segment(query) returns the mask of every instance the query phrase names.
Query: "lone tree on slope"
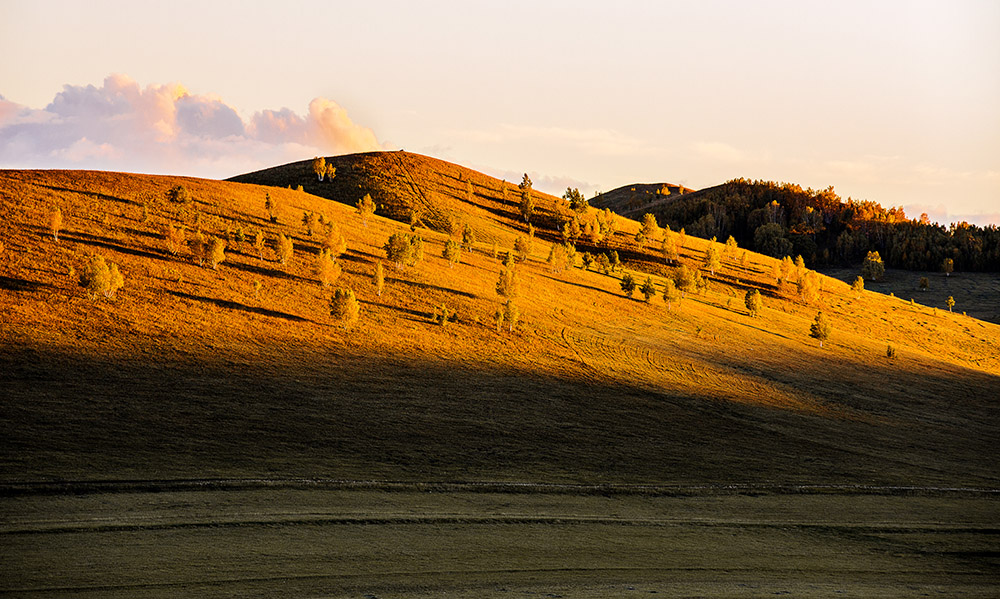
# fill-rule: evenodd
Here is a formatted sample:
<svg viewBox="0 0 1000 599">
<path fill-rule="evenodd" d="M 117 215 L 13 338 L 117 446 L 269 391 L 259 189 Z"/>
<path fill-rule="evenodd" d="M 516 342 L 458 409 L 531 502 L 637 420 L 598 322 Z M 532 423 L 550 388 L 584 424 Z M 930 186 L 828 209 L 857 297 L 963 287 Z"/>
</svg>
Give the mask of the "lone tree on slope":
<svg viewBox="0 0 1000 599">
<path fill-rule="evenodd" d="M 869 251 L 862 265 L 861 275 L 868 280 L 880 280 L 884 277 L 885 267 L 882 259 L 877 251 Z"/>
<path fill-rule="evenodd" d="M 860 298 L 861 293 L 864 291 L 864 279 L 862 276 L 858 276 L 855 280 L 851 287 L 852 290 L 855 294 L 856 299 Z"/>
<path fill-rule="evenodd" d="M 58 241 L 58 234 L 62 227 L 63 221 L 62 211 L 58 206 L 52 209 L 49 215 L 49 227 L 55 241 Z"/>
<path fill-rule="evenodd" d="M 636 288 L 636 284 L 633 278 L 630 273 L 625 273 L 622 278 L 620 282 L 620 287 L 627 297 L 631 298 Z"/>
<path fill-rule="evenodd" d="M 323 181 L 326 171 L 327 167 L 326 162 L 324 157 L 318 157 L 318 156 L 313 159 L 312 164 L 312 168 L 314 172 L 317 176 L 319 181 Z"/>
<path fill-rule="evenodd" d="M 357 208 L 357 212 L 361 217 L 363 226 L 367 227 L 367 223 L 368 217 L 375 213 L 376 209 L 376 206 L 370 195 L 366 193 L 358 202 L 356 206 Z"/>
<path fill-rule="evenodd" d="M 823 341 L 827 339 L 831 333 L 832 327 L 822 311 L 819 311 L 813 323 L 810 328 L 810 336 L 818 340 L 819 340 L 821 349 L 823 346 Z"/>
<path fill-rule="evenodd" d="M 745 304 L 751 317 L 756 317 L 763 308 L 763 304 L 762 299 L 758 290 L 753 289 L 748 291 L 745 297 Z"/>
</svg>

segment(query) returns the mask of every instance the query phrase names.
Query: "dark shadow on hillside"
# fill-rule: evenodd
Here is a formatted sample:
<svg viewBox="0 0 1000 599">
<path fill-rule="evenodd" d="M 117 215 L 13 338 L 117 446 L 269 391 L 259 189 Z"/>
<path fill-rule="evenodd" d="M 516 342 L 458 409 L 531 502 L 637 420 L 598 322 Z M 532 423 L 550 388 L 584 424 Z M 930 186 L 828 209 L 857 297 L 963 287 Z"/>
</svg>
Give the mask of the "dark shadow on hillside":
<svg viewBox="0 0 1000 599">
<path fill-rule="evenodd" d="M 54 287 L 48 283 L 4 276 L 0 276 L 0 289 L 11 291 L 15 291 L 36 292 L 45 289 L 53 289 Z"/>
<path fill-rule="evenodd" d="M 541 276 L 558 283 L 569 285 L 603 293 L 616 297 L 626 297 L 622 294 L 617 294 L 607 290 L 593 286 L 567 280 L 559 278 L 542 273 Z"/>
<path fill-rule="evenodd" d="M 41 185 L 41 187 L 55 191 L 72 193 L 101 199 L 131 205 L 141 206 L 140 202 L 134 200 L 130 200 L 97 192 L 88 191 L 80 189 L 74 189 L 65 187 L 46 185 Z"/>
<path fill-rule="evenodd" d="M 423 322 L 427 322 L 431 318 L 431 314 L 426 312 L 422 312 L 415 310 L 398 306 L 366 300 L 359 299 L 358 302 L 364 305 L 376 306 L 388 309 L 414 317 L 412 320 Z"/>
<path fill-rule="evenodd" d="M 105 248 L 106 249 L 131 255 L 165 261 L 175 261 L 169 256 L 151 251 L 134 248 L 122 245 L 116 241 L 109 238 L 80 232 L 63 232 L 60 238 L 87 245 Z"/>
<path fill-rule="evenodd" d="M 417 282 L 404 279 L 386 277 L 386 282 L 393 282 L 426 290 L 434 290 L 461 296 L 471 299 L 476 299 L 478 296 L 472 293 L 457 290 L 426 283 Z"/>
<path fill-rule="evenodd" d="M 212 304 L 220 307 L 263 315 L 276 318 L 280 318 L 296 322 L 314 322 L 309 319 L 288 313 L 258 307 L 248 306 L 237 302 L 195 295 L 182 292 L 165 289 L 165 292 L 176 297 Z"/>
</svg>

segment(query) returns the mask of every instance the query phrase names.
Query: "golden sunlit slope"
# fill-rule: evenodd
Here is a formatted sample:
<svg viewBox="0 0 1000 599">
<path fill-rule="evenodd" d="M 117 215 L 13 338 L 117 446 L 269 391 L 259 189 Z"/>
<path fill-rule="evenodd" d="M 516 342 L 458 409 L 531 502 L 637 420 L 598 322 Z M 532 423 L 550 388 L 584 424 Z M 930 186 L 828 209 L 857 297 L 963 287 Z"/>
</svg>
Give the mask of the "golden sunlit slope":
<svg viewBox="0 0 1000 599">
<path fill-rule="evenodd" d="M 71 171 L 0 171 L 0 336 L 2 481 L 14 482 L 215 478 L 312 478 L 678 484 L 776 484 L 997 486 L 999 474 L 991 452 L 1000 432 L 1000 326 L 869 292 L 855 293 L 843 282 L 821 276 L 822 290 L 813 302 L 802 301 L 793 285 L 777 285 L 771 259 L 741 250 L 724 258 L 715 272 L 703 271 L 709 287 L 668 307 L 658 294 L 648 303 L 621 294 L 622 271 L 608 275 L 575 267 L 555 273 L 545 261 L 566 207 L 556 198 L 540 196 L 539 234 L 526 261 L 518 265 L 520 323 L 512 330 L 496 331 L 493 315 L 502 304 L 495 290 L 501 266 L 491 253 L 494 240 L 504 252 L 528 227 L 517 214 L 516 186 L 504 203 L 498 181 L 465 170 L 474 197 L 462 197 L 455 166 L 399 152 L 337 158 L 336 197 L 352 203 L 366 190 L 396 218 L 407 205 L 473 225 L 480 241 L 453 266 L 441 257 L 447 234 L 418 227 L 426 251 L 422 262 L 396 269 L 381 250 L 389 235 L 411 228 L 377 214 L 365 221 L 347 204 L 291 189 L 198 179 Z M 353 288 L 362 306 L 358 323 L 346 329 L 329 316 L 331 289 L 322 287 L 314 270 L 322 235 L 307 233 L 301 218 L 312 210 L 336 225 L 347 241 L 336 286 Z M 670 269 L 660 255 L 660 237 L 635 242 L 639 224 L 619 217 L 612 235 L 578 242 L 581 251 L 616 247 L 640 284 L 650 271 L 659 292 Z M 173 255 L 165 247 L 164 226 L 181 224 L 231 241 L 217 270 L 199 266 L 186 247 Z M 93 253 L 118 265 L 126 282 L 113 298 L 91 299 L 74 279 Z M 700 269 L 710 242 L 690 237 L 681 240 L 680 262 Z M 832 334 L 821 349 L 808 330 L 819 309 L 831 320 Z M 280 233 L 293 239 L 295 254 L 287 264 L 277 262 L 274 241 Z M 765 308 L 756 319 L 743 306 L 747 289 L 761 290 Z M 371 273 L 380 260 L 386 267 L 385 291 L 377 296 Z M 51 208 L 61 208 L 62 225 L 57 242 L 49 229 Z M 432 315 L 444 303 L 455 317 L 446 327 L 435 323 Z M 173 202 L 165 195 L 182 184 L 194 200 Z M 258 229 L 268 241 L 262 253 L 251 246 Z M 264 208 L 267 193 L 277 204 L 273 221 Z M 578 217 L 586 224 L 598 218 L 593 208 Z"/>
</svg>

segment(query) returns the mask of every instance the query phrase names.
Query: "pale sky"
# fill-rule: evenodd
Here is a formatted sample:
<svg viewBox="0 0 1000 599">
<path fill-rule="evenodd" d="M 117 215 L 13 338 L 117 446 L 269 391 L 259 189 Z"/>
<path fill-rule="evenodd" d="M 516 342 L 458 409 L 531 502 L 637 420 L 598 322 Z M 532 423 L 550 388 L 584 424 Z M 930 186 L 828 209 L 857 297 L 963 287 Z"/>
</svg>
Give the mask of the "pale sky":
<svg viewBox="0 0 1000 599">
<path fill-rule="evenodd" d="M 512 180 L 529 171 L 538 188 L 559 194 L 570 184 L 588 194 L 630 183 L 664 181 L 701 189 L 737 177 L 793 182 L 818 189 L 833 185 L 839 194 L 905 208 L 911 218 L 927 211 L 933 220 L 1000 223 L 1000 1 L 985 1 L 543 2 L 211 2 L 28 2 L 0 1 L 0 167 L 87 168 L 222 177 L 315 155 L 394 147 L 431 155 Z"/>
</svg>

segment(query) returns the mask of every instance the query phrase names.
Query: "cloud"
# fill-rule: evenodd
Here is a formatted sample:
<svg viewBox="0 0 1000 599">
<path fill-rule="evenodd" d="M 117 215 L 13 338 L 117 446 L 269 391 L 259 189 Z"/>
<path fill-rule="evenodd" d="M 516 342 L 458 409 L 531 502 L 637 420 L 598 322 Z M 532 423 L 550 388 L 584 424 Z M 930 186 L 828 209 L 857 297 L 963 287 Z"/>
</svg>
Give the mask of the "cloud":
<svg viewBox="0 0 1000 599">
<path fill-rule="evenodd" d="M 106 78 L 101 87 L 66 85 L 44 109 L 28 108 L 0 97 L 0 166 L 28 168 L 83 168 L 224 177 L 258 168 L 316 156 L 383 149 L 372 130 L 353 122 L 343 108 L 326 98 L 314 98 L 304 116 L 287 109 L 258 111 L 246 122 L 231 105 L 212 94 L 192 94 L 181 84 L 150 85 L 144 88 L 126 75 L 115 74 Z"/>
</svg>

